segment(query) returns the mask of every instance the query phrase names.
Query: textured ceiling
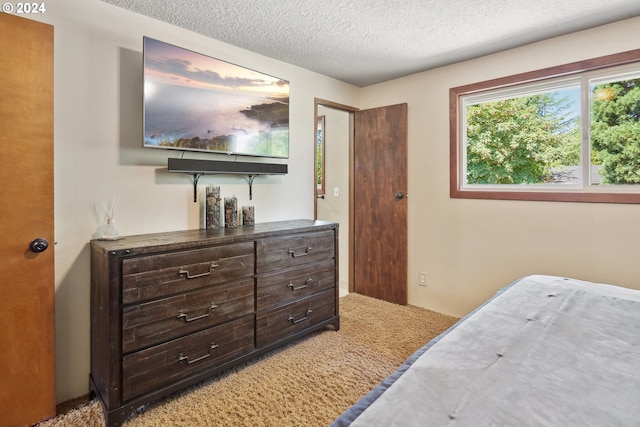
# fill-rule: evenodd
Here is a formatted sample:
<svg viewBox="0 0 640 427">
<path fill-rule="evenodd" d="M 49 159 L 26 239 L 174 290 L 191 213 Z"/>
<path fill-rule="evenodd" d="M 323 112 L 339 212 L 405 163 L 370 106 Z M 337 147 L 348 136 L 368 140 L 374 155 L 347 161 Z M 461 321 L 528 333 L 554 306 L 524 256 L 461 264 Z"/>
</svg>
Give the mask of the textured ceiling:
<svg viewBox="0 0 640 427">
<path fill-rule="evenodd" d="M 640 15 L 640 0 L 326 0 L 322 1 L 304 0 L 101 0 L 106 2 L 189 30 L 238 47 L 292 64 L 362 87 L 452 63 Z"/>
</svg>

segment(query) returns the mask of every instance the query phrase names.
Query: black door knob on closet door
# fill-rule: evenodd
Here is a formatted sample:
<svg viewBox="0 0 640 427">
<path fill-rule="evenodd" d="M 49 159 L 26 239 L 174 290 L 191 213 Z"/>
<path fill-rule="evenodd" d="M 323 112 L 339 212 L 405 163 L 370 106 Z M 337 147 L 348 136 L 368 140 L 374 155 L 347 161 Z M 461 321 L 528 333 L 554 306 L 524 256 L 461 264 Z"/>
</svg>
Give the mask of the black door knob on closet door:
<svg viewBox="0 0 640 427">
<path fill-rule="evenodd" d="M 46 239 L 42 238 L 36 238 L 31 242 L 29 246 L 31 251 L 38 253 L 44 252 L 49 247 L 49 243 Z"/>
</svg>

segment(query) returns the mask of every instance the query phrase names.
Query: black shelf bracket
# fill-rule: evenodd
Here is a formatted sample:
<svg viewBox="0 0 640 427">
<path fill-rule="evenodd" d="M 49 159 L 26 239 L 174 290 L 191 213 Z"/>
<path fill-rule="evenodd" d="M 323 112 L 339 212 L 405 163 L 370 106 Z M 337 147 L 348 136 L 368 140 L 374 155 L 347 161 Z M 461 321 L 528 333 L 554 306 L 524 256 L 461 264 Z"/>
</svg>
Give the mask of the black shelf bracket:
<svg viewBox="0 0 640 427">
<path fill-rule="evenodd" d="M 282 175 L 288 173 L 288 165 L 284 164 L 236 162 L 209 160 L 170 158 L 168 160 L 168 171 L 174 173 L 184 173 L 193 176 L 193 187 L 194 203 L 197 203 L 197 187 L 199 179 L 204 175 L 211 174 L 223 174 L 246 175 L 249 186 L 249 197 L 252 201 L 252 188 L 254 180 L 258 175 Z"/>
<path fill-rule="evenodd" d="M 205 174 L 201 174 L 193 173 L 193 202 L 196 203 L 197 201 L 197 187 L 199 179 Z"/>
<path fill-rule="evenodd" d="M 249 184 L 249 199 L 252 200 L 252 190 L 253 182 L 256 177 L 256 175 L 248 175 L 247 180 Z"/>
</svg>

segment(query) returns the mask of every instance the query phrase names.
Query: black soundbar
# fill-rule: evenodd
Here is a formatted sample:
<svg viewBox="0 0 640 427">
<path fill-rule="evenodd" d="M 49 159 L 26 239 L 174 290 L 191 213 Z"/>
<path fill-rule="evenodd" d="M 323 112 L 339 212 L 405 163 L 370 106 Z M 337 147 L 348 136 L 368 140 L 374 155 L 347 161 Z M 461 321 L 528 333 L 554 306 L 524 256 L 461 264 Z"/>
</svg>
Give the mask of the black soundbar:
<svg viewBox="0 0 640 427">
<path fill-rule="evenodd" d="M 192 174 L 237 174 L 252 175 L 275 174 L 288 174 L 288 164 L 259 163 L 227 161 L 192 159 L 168 158 L 168 172 L 174 172 Z"/>
</svg>

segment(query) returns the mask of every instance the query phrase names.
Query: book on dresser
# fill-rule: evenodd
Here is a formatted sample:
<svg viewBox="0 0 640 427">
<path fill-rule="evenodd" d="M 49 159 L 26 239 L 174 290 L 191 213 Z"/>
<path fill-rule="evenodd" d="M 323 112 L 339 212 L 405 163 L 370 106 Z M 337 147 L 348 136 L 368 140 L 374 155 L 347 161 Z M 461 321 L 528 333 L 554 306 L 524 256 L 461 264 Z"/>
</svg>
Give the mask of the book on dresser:
<svg viewBox="0 0 640 427">
<path fill-rule="evenodd" d="M 180 231 L 131 236 L 115 241 L 91 240 L 91 392 L 102 403 L 107 427 L 118 427 L 139 407 L 206 379 L 219 372 L 327 326 L 339 330 L 338 259 L 338 223 L 310 220 L 295 220 L 258 224 L 248 227 Z"/>
</svg>

